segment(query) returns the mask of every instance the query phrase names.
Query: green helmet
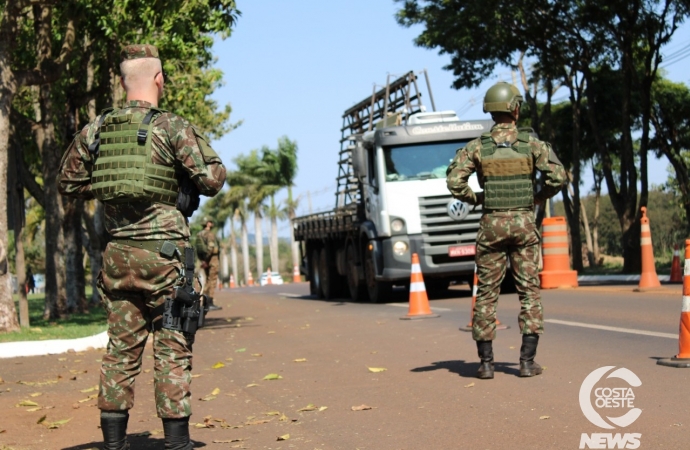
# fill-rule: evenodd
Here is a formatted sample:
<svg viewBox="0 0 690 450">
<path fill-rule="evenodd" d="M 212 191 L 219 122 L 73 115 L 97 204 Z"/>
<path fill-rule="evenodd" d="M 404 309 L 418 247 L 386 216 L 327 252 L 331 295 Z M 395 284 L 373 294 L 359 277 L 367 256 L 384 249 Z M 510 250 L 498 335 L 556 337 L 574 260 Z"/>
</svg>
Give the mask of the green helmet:
<svg viewBox="0 0 690 450">
<path fill-rule="evenodd" d="M 490 88 L 487 91 L 484 98 L 483 109 L 484 113 L 491 112 L 502 112 L 512 114 L 513 110 L 523 102 L 523 98 L 521 95 L 519 90 L 512 84 L 505 82 L 498 82 Z"/>
</svg>

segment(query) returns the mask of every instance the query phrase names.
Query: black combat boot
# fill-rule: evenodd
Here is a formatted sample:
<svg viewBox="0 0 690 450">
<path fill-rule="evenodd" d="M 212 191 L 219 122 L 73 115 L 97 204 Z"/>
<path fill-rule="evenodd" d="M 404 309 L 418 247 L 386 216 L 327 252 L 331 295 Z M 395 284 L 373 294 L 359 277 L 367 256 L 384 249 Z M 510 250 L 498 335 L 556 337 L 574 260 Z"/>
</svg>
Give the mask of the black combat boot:
<svg viewBox="0 0 690 450">
<path fill-rule="evenodd" d="M 494 359 L 492 345 L 492 341 L 476 341 L 478 353 L 481 362 L 476 376 L 480 379 L 494 379 Z"/>
<path fill-rule="evenodd" d="M 214 299 L 211 297 L 206 297 L 206 299 L 208 303 L 208 310 L 211 311 L 220 310 L 223 308 L 214 304 Z"/>
<path fill-rule="evenodd" d="M 163 425 L 166 450 L 193 450 L 193 444 L 190 439 L 189 428 L 189 417 L 185 418 L 173 419 L 162 419 Z"/>
<path fill-rule="evenodd" d="M 535 357 L 539 339 L 539 334 L 522 334 L 522 344 L 520 352 L 520 377 L 532 377 L 542 373 L 542 368 L 538 363 L 534 362 L 534 357 Z"/>
<path fill-rule="evenodd" d="M 129 450 L 129 445 L 126 438 L 126 432 L 129 415 L 127 411 L 101 411 L 101 416 L 100 420 L 104 443 L 103 450 Z"/>
</svg>

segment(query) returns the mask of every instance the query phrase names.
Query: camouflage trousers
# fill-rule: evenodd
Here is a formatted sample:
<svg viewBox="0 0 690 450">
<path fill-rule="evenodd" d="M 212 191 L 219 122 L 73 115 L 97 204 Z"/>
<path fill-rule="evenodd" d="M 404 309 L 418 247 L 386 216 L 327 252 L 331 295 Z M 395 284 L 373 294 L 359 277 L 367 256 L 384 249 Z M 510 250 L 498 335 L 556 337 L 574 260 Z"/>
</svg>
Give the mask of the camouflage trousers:
<svg viewBox="0 0 690 450">
<path fill-rule="evenodd" d="M 219 263 L 219 259 L 218 255 L 213 255 L 210 259 L 207 266 L 203 269 L 205 274 L 205 284 L 203 290 L 203 294 L 207 297 L 214 298 L 215 291 L 218 281 Z"/>
<path fill-rule="evenodd" d="M 162 418 L 183 418 L 191 415 L 191 394 L 192 346 L 181 332 L 161 328 L 151 332 L 153 322 L 161 321 L 164 299 L 173 295 L 173 288 L 182 265 L 176 260 L 170 260 L 150 251 L 110 242 L 103 255 L 103 267 L 99 276 L 98 285 L 108 316 L 108 329 L 109 341 L 106 354 L 102 360 L 98 406 L 100 410 L 109 411 L 130 410 L 134 403 L 135 377 L 140 374 L 143 352 L 149 334 L 153 334 L 154 380 L 155 402 L 158 416 Z"/>
<path fill-rule="evenodd" d="M 474 340 L 494 340 L 496 336 L 496 311 L 501 281 L 505 278 L 507 258 L 510 258 L 510 268 L 515 280 L 516 288 L 521 306 L 518 318 L 521 334 L 539 334 L 543 332 L 543 313 L 538 278 L 540 237 L 532 211 L 513 211 L 511 212 L 493 212 L 484 214 L 480 221 L 480 227 L 477 237 L 477 247 L 476 258 L 478 283 L 476 301 L 473 312 L 473 327 L 472 331 Z"/>
</svg>

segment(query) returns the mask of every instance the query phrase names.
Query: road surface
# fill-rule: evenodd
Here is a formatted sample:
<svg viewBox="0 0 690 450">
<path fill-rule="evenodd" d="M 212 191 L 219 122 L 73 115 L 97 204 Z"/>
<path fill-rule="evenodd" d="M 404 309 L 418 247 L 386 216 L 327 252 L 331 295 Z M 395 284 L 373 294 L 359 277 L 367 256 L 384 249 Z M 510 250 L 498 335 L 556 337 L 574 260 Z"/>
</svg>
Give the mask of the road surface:
<svg viewBox="0 0 690 450">
<path fill-rule="evenodd" d="M 467 287 L 452 288 L 446 296 L 429 301 L 439 318 L 409 321 L 399 319 L 407 313 L 407 293 L 399 290 L 388 304 L 368 304 L 315 300 L 308 295 L 308 284 L 301 284 L 233 289 L 217 292 L 216 302 L 224 309 L 209 314 L 208 326 L 198 333 L 194 349 L 192 437 L 198 448 L 395 450 L 400 449 L 578 449 L 583 433 L 597 438 L 596 433 L 639 433 L 639 448 L 687 449 L 690 438 L 690 370 L 658 366 L 655 360 L 676 355 L 681 299 L 681 286 L 666 286 L 651 292 L 633 293 L 634 286 L 591 286 L 568 290 L 543 291 L 546 324 L 536 360 L 546 368 L 543 375 L 527 379 L 517 377 L 520 337 L 517 325 L 518 302 L 515 293 L 500 296 L 498 316 L 511 329 L 500 331 L 494 344 L 497 373 L 493 381 L 473 378 L 478 367 L 476 348 L 465 326 L 469 322 L 471 294 Z M 0 360 L 0 449 L 101 449 L 98 411 L 89 389 L 97 385 L 101 349 L 77 353 Z M 596 386 L 623 389 L 605 391 L 624 393 L 628 407 L 598 410 L 606 425 L 633 407 L 643 410 L 638 419 L 626 427 L 599 428 L 584 416 L 579 399 L 582 383 L 591 372 L 603 366 L 625 367 L 638 376 L 642 384 L 631 388 L 625 380 L 603 378 Z M 128 430 L 133 449 L 162 449 L 162 427 L 153 407 L 152 363 L 150 346 L 137 385 L 137 395 Z M 594 405 L 597 401 L 594 388 L 589 398 Z M 38 406 L 16 406 L 29 400 Z M 273 373 L 280 379 L 264 380 Z"/>
</svg>

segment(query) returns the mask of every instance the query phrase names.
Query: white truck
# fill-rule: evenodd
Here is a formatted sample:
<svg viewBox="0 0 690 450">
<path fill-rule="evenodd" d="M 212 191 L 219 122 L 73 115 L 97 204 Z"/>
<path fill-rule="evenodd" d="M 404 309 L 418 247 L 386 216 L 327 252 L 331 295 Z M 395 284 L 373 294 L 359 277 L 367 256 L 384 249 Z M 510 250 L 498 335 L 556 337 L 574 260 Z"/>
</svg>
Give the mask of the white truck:
<svg viewBox="0 0 690 450">
<path fill-rule="evenodd" d="M 426 112 L 417 85 L 417 75 L 410 72 L 344 112 L 335 205 L 334 210 L 295 218 L 293 224 L 295 237 L 300 243 L 302 254 L 301 272 L 309 279 L 312 294 L 328 299 L 350 296 L 354 301 L 384 302 L 389 296 L 393 285 L 409 286 L 412 253 L 418 254 L 427 290 L 431 292 L 447 289 L 451 282 L 473 282 L 476 233 L 481 215 L 481 206 L 473 207 L 451 197 L 446 185 L 446 169 L 459 149 L 492 127 L 492 120 L 463 121 L 452 111 L 436 112 L 429 88 L 433 112 Z M 475 191 L 481 190 L 474 175 L 469 181 Z"/>
</svg>

